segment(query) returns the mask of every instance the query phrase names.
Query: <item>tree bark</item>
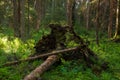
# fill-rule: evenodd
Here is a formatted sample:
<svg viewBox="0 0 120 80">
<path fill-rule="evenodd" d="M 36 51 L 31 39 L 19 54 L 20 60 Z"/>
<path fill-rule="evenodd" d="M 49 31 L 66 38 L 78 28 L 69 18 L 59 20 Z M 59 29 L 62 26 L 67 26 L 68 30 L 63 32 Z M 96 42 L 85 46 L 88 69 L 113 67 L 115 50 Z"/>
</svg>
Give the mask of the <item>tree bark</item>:
<svg viewBox="0 0 120 80">
<path fill-rule="evenodd" d="M 16 37 L 20 37 L 19 25 L 17 24 L 19 24 L 18 21 L 18 4 L 17 0 L 13 0 L 13 17 L 14 29 L 14 33 Z"/>
<path fill-rule="evenodd" d="M 90 0 L 87 0 L 87 6 L 86 4 L 87 8 L 86 19 L 86 28 L 88 31 L 90 24 L 89 26 L 89 21 L 90 15 L 89 17 L 90 13 Z"/>
<path fill-rule="evenodd" d="M 99 34 L 100 22 L 99 18 L 100 16 L 100 0 L 98 0 L 97 9 L 97 10 L 96 23 L 96 43 L 99 47 Z"/>
<path fill-rule="evenodd" d="M 41 22 L 44 17 L 45 13 L 45 0 L 35 0 L 35 8 L 37 15 L 37 21 L 36 25 L 36 29 L 37 31 L 40 27 Z"/>
<path fill-rule="evenodd" d="M 111 38 L 112 36 L 112 30 L 113 18 L 113 10 L 114 12 L 113 5 L 113 0 L 110 0 L 110 10 L 109 8 L 110 12 L 109 19 L 108 32 L 108 38 Z"/>
<path fill-rule="evenodd" d="M 21 38 L 23 40 L 25 40 L 25 27 L 24 14 L 24 8 L 25 0 L 13 0 L 13 8 L 14 6 L 13 15 L 14 18 L 13 19 L 14 24 L 14 28 L 15 36 Z"/>
<path fill-rule="evenodd" d="M 31 61 L 37 59 L 48 56 L 52 55 L 56 55 L 61 54 L 67 52 L 74 51 L 80 48 L 78 47 L 73 47 L 75 48 L 70 48 L 61 50 L 53 51 L 49 53 L 43 53 L 43 54 L 32 57 L 30 57 L 26 59 L 17 61 L 9 62 L 5 64 L 4 63 L 1 67 L 13 65 L 23 62 L 27 61 Z M 40 54 L 40 53 L 39 52 L 39 54 Z"/>
<path fill-rule="evenodd" d="M 120 0 L 117 0 L 117 4 L 116 17 L 116 29 L 114 37 L 114 39 L 119 40 L 120 38 Z"/>
<path fill-rule="evenodd" d="M 51 20 L 52 20 L 56 19 L 54 17 L 55 12 L 54 14 L 55 10 L 55 5 L 56 7 L 55 3 L 56 5 L 56 0 L 51 0 L 51 4 L 52 2 L 51 7 Z"/>
<path fill-rule="evenodd" d="M 73 28 L 74 24 L 74 11 L 73 13 L 75 6 L 75 1 L 73 0 L 67 0 L 67 22 L 70 28 Z"/>
<path fill-rule="evenodd" d="M 26 32 L 27 33 L 26 36 L 27 39 L 30 38 L 30 9 L 29 11 L 30 5 L 30 0 L 27 0 L 27 8 L 28 6 L 27 11 L 28 15 L 27 13 L 27 19 L 28 21 L 27 20 Z"/>
<path fill-rule="evenodd" d="M 27 34 L 25 26 L 25 14 L 24 16 L 25 10 L 25 0 L 20 0 L 20 4 L 21 2 L 20 7 L 20 30 L 21 38 L 24 42 L 26 39 L 26 34 Z"/>
<path fill-rule="evenodd" d="M 25 76 L 24 80 L 38 80 L 41 75 L 42 74 L 47 70 L 49 69 L 51 65 L 55 63 L 59 58 L 57 55 L 52 55 L 48 57 L 44 63 L 43 63 L 29 74 L 30 75 Z"/>
</svg>

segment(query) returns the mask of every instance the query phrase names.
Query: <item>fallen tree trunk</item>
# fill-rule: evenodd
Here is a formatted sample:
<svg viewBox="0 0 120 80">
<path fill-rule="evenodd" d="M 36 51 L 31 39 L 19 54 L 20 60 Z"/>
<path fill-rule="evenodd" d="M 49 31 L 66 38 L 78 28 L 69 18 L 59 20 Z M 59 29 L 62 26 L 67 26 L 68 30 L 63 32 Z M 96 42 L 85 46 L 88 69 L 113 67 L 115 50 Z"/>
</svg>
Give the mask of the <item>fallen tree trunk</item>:
<svg viewBox="0 0 120 80">
<path fill-rule="evenodd" d="M 50 66 L 56 62 L 59 58 L 57 55 L 52 55 L 48 57 L 44 63 L 43 63 L 29 74 L 30 75 L 25 76 L 24 80 L 38 80 L 39 77 L 40 79 L 40 75 L 45 72 L 45 71 L 49 69 Z"/>
<path fill-rule="evenodd" d="M 57 24 L 50 24 L 49 26 L 51 29 L 51 33 L 49 35 L 45 36 L 43 36 L 41 40 L 39 40 L 37 44 L 35 46 L 36 53 L 43 53 L 42 55 L 38 55 L 34 57 L 29 58 L 25 60 L 22 60 L 18 62 L 15 62 L 15 64 L 23 61 L 28 61 L 37 59 L 42 57 L 49 56 L 46 61 L 34 70 L 28 75 L 23 79 L 26 80 L 38 80 L 38 79 L 42 73 L 48 69 L 52 64 L 56 62 L 58 57 L 57 56 L 58 54 L 63 53 L 67 53 L 69 54 L 62 55 L 62 58 L 66 60 L 81 59 L 82 59 L 86 62 L 87 66 L 92 68 L 92 69 L 96 71 L 97 70 L 101 71 L 103 67 L 104 68 L 106 68 L 107 67 L 105 63 L 105 67 L 101 65 L 100 64 L 100 68 L 96 68 L 94 67 L 95 65 L 98 66 L 96 64 L 99 59 L 98 58 L 96 54 L 90 49 L 89 48 L 86 44 L 86 43 L 81 37 L 76 34 L 72 28 L 66 27 L 68 26 L 62 27 L 61 25 Z M 48 50 L 62 49 L 68 46 L 69 45 L 65 45 L 70 43 L 69 42 L 73 41 L 76 45 L 77 43 L 78 47 L 70 48 L 62 50 L 54 51 L 50 53 L 46 53 L 46 54 L 44 53 L 50 51 Z M 65 36 L 69 36 L 69 38 L 67 37 Z M 55 56 L 57 57 L 54 57 Z"/>
<path fill-rule="evenodd" d="M 54 51 L 47 53 L 46 53 L 32 57 L 30 57 L 26 59 L 20 60 L 18 61 L 8 62 L 2 65 L 1 66 L 1 67 L 6 66 L 14 65 L 19 63 L 27 61 L 31 61 L 37 59 L 48 56 L 52 55 L 59 54 L 71 51 L 74 51 L 79 49 L 79 47 L 73 47 L 75 48 L 71 48 L 60 50 Z"/>
</svg>

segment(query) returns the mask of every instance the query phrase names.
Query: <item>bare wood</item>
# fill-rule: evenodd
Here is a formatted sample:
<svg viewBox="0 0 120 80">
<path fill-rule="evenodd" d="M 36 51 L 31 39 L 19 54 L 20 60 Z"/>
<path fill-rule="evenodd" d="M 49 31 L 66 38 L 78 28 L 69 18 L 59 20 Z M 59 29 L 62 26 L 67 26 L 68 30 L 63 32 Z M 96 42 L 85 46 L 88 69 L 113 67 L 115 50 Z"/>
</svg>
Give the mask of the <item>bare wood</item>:
<svg viewBox="0 0 120 80">
<path fill-rule="evenodd" d="M 53 52 L 46 53 L 32 57 L 30 57 L 26 59 L 22 59 L 18 61 L 8 62 L 2 65 L 2 67 L 5 66 L 15 65 L 16 64 L 27 61 L 31 61 L 37 59 L 48 56 L 53 55 L 54 55 L 67 52 L 77 50 L 78 48 L 79 47 L 75 47 L 73 48 L 69 48 L 61 50 L 51 51 Z"/>
<path fill-rule="evenodd" d="M 47 61 L 43 61 L 45 62 L 43 63 L 29 74 L 30 75 L 25 76 L 24 80 L 37 80 L 40 76 L 42 74 L 47 70 L 48 70 L 50 66 L 56 62 L 59 58 L 57 55 L 53 55 L 49 56 L 46 60 Z"/>
</svg>

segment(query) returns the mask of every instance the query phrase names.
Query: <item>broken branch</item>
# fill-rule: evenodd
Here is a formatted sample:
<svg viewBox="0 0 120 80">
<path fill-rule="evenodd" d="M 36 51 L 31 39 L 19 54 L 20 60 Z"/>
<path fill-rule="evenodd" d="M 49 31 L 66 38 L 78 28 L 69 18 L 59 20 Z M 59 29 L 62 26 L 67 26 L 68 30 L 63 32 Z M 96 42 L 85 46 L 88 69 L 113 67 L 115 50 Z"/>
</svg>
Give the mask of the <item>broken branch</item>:
<svg viewBox="0 0 120 80">
<path fill-rule="evenodd" d="M 30 61 L 44 57 L 52 55 L 57 55 L 58 54 L 67 52 L 77 50 L 78 48 L 79 47 L 75 47 L 73 48 L 69 48 L 61 50 L 54 51 L 47 53 L 43 53 L 43 54 L 32 57 L 30 57 L 26 59 L 22 59 L 18 61 L 8 62 L 2 65 L 2 68 L 4 66 L 8 66 L 13 65 L 26 61 Z"/>
</svg>

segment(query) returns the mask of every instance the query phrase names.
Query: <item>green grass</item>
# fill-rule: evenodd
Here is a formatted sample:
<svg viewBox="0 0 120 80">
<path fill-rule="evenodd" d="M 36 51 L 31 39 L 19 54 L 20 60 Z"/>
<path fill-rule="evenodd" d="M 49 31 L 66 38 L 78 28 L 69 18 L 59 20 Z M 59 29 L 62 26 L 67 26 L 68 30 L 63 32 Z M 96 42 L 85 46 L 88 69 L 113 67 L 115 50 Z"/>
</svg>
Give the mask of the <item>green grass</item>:
<svg viewBox="0 0 120 80">
<path fill-rule="evenodd" d="M 92 69 L 86 68 L 85 69 L 82 63 L 78 63 L 77 61 L 75 62 L 70 61 L 69 63 L 75 63 L 73 64 L 68 64 L 66 63 L 61 65 L 56 68 L 49 71 L 43 75 L 43 78 L 45 78 L 45 80 L 120 80 L 120 57 L 119 59 L 120 55 L 120 43 L 117 43 L 117 44 L 113 42 L 102 42 L 100 43 L 100 47 L 96 46 L 97 45 L 93 42 L 90 46 L 91 49 L 104 61 L 110 62 L 109 63 L 109 69 L 105 71 L 103 71 L 100 75 L 96 75 L 90 70 Z"/>
<path fill-rule="evenodd" d="M 84 62 L 79 60 L 75 61 L 66 61 L 62 59 L 62 64 L 61 64 L 57 66 L 53 66 L 46 72 L 41 76 L 43 79 L 44 80 L 120 80 L 120 58 L 119 60 L 120 54 L 120 43 L 117 43 L 110 41 L 107 40 L 106 35 L 100 38 L 100 46 L 98 47 L 95 42 L 95 37 L 94 32 L 93 30 L 89 31 L 87 31 L 84 29 L 79 29 L 75 31 L 81 35 L 84 40 L 90 40 L 90 44 L 89 46 L 99 57 L 102 60 L 109 62 L 109 69 L 105 71 L 98 75 L 94 74 L 91 69 L 85 66 Z M 3 33 L 2 31 L 0 34 L 0 65 L 1 65 L 9 61 L 12 61 L 20 59 L 24 59 L 26 58 L 33 53 L 34 53 L 34 49 L 33 48 L 35 44 L 39 39 L 39 38 L 43 36 L 43 34 L 45 35 L 49 33 L 49 30 L 42 29 L 42 32 L 41 29 L 38 33 L 34 33 L 33 35 L 33 39 L 30 39 L 25 42 L 23 42 L 19 39 L 12 36 L 13 32 L 9 30 L 8 29 L 8 33 L 6 32 Z M 0 80 L 20 80 L 24 78 L 24 76 L 28 74 L 43 62 L 44 61 L 38 60 L 31 62 L 24 62 L 18 65 L 11 66 L 7 67 L 1 67 L 0 70 Z M 71 46 L 72 42 L 68 45 Z M 102 34 L 103 33 L 99 34 L 102 35 Z M 73 45 L 75 45 L 74 43 Z M 8 35 L 9 34 L 11 35 Z"/>
</svg>

